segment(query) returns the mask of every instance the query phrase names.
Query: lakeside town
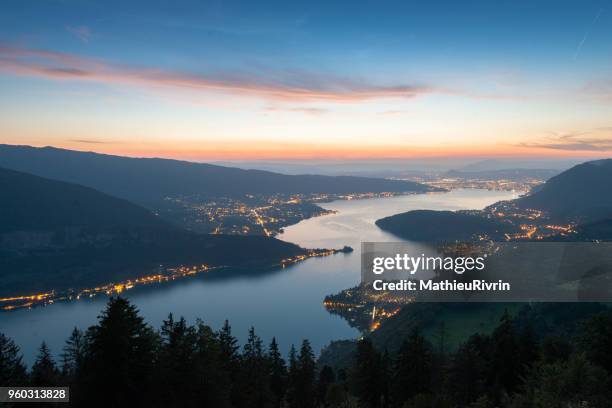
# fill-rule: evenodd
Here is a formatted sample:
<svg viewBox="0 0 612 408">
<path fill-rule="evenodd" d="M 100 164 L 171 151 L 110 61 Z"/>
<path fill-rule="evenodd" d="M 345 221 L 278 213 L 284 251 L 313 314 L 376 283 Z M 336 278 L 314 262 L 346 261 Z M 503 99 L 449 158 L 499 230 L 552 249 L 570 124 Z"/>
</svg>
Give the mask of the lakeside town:
<svg viewBox="0 0 612 408">
<path fill-rule="evenodd" d="M 28 295 L 12 296 L 0 298 L 0 311 L 4 311 L 50 305 L 57 302 L 66 301 L 77 301 L 83 299 L 91 298 L 101 295 L 112 296 L 140 286 L 169 282 L 184 278 L 227 268 L 222 266 L 212 266 L 205 264 L 197 265 L 182 265 L 174 267 L 165 267 L 161 265 L 153 272 L 147 275 L 136 278 L 118 282 L 113 282 L 90 288 L 55 290 Z M 310 258 L 329 256 L 338 253 L 347 253 L 353 251 L 349 246 L 341 249 L 309 249 L 305 254 L 283 259 L 270 267 L 279 266 L 283 268 Z"/>
<path fill-rule="evenodd" d="M 256 195 L 246 194 L 241 197 L 218 197 L 212 198 L 198 195 L 165 198 L 165 206 L 156 212 L 195 232 L 210 234 L 249 235 L 261 235 L 272 237 L 282 233 L 284 228 L 309 218 L 331 214 L 335 212 L 322 208 L 319 204 L 339 200 L 356 200 L 397 196 L 413 193 L 389 192 L 366 192 L 368 193 L 336 194 L 319 193 L 315 194 L 288 194 Z"/>
<path fill-rule="evenodd" d="M 166 217 L 176 217 L 177 221 L 200 233 L 240 235 L 257 235 L 274 236 L 282 232 L 284 227 L 295 224 L 305 219 L 335 213 L 316 205 L 337 200 L 357 200 L 398 196 L 411 193 L 383 192 L 348 194 L 276 194 L 271 196 L 246 194 L 241 198 L 209 198 L 196 196 L 167 198 Z M 159 267 L 154 273 L 134 279 L 110 283 L 90 288 L 72 289 L 12 297 L 0 298 L 0 310 L 6 311 L 15 309 L 49 305 L 59 301 L 71 301 L 103 295 L 114 295 L 138 286 L 172 281 L 222 268 L 202 264 L 172 267 Z M 324 304 L 328 312 L 348 315 L 349 324 L 362 330 L 375 330 L 383 320 L 391 316 L 399 310 L 399 305 L 412 300 L 385 295 L 382 299 L 379 294 L 365 292 L 358 294 L 359 287 L 342 291 L 342 297 L 351 299 L 339 301 L 338 295 L 326 297 Z M 485 216 L 498 217 L 509 223 L 518 224 L 524 233 L 507 235 L 508 240 L 513 240 L 542 237 L 549 233 L 572 233 L 572 225 L 552 225 L 542 221 L 547 220 L 543 212 L 533 211 L 521 212 L 509 202 L 502 202 L 485 209 Z M 350 252 L 353 248 L 346 247 L 340 250 L 326 249 L 310 249 L 307 254 L 279 261 L 278 266 L 285 267 L 312 257 L 326 256 L 341 252 Z M 488 190 L 507 190 L 511 186 L 519 191 L 526 191 L 537 183 L 530 179 L 524 182 L 505 180 L 486 180 Z M 435 180 L 430 180 L 427 184 L 446 189 L 471 188 L 482 188 L 481 185 L 440 178 Z M 168 212 L 175 213 L 169 216 Z"/>
<path fill-rule="evenodd" d="M 282 232 L 284 228 L 306 219 L 330 214 L 335 212 L 321 207 L 320 204 L 337 200 L 355 200 L 390 197 L 414 193 L 408 192 L 369 192 L 365 193 L 341 194 L 288 194 L 258 195 L 246 194 L 240 197 L 211 197 L 195 195 L 187 196 L 165 197 L 163 206 L 156 212 L 184 227 L 199 233 L 215 234 L 276 236 Z M 423 179 L 409 179 L 446 191 L 457 189 L 483 189 L 501 191 L 514 191 L 520 194 L 526 193 L 534 187 L 543 183 L 543 179 L 527 178 L 518 180 L 486 178 L 469 179 L 440 176 Z"/>
</svg>

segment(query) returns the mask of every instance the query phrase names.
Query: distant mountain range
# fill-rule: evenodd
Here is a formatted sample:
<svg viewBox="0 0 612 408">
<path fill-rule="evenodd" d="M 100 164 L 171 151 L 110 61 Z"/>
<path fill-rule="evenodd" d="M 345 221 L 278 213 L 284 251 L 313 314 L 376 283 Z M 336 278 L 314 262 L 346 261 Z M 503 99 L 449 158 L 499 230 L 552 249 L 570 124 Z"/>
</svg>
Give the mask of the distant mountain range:
<svg viewBox="0 0 612 408">
<path fill-rule="evenodd" d="M 7 168 L 57 180 L 80 184 L 151 208 L 166 196 L 198 194 L 202 196 L 221 197 L 241 196 L 245 194 L 304 193 L 325 193 L 338 194 L 376 192 L 424 192 L 436 189 L 414 182 L 374 178 L 342 176 L 300 175 L 286 175 L 260 170 L 246 170 L 229 167 L 175 160 L 152 158 L 132 158 L 94 153 L 67 150 L 50 147 L 38 148 L 26 146 L 0 145 L 0 167 Z"/>
<path fill-rule="evenodd" d="M 490 179 L 509 178 L 513 180 L 519 180 L 527 177 L 545 180 L 578 163 L 580 161 L 561 159 L 547 159 L 543 158 L 526 160 L 516 159 L 496 159 L 482 160 L 475 162 L 471 159 L 456 157 L 444 158 L 379 159 L 337 160 L 299 160 L 291 161 L 283 160 L 216 162 L 212 164 L 224 166 L 263 170 L 288 174 L 300 174 L 343 175 L 407 179 L 409 177 L 429 178 L 444 176 L 446 172 L 450 176 L 480 177 Z"/>
<path fill-rule="evenodd" d="M 20 172 L 0 168 L 0 189 L 2 196 L 0 205 L 0 295 L 100 284 L 141 274 L 158 265 L 201 263 L 230 266 L 269 265 L 282 259 L 306 253 L 301 247 L 275 239 L 259 236 L 239 236 L 201 235 L 185 231 L 163 221 L 146 209 L 122 199 L 116 198 L 87 187 L 48 179 Z"/>
</svg>

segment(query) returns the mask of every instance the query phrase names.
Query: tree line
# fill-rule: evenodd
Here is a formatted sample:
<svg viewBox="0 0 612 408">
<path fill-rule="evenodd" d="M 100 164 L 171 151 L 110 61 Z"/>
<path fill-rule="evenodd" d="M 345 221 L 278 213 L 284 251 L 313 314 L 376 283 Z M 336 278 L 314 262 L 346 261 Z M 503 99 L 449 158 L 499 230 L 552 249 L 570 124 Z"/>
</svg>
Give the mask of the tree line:
<svg viewBox="0 0 612 408">
<path fill-rule="evenodd" d="M 351 365 L 341 368 L 319 367 L 310 343 L 305 339 L 298 349 L 292 346 L 287 359 L 283 358 L 275 338 L 266 347 L 252 327 L 244 345 L 240 348 L 227 321 L 217 332 L 199 320 L 193 325 L 170 315 L 158 331 L 145 322 L 134 305 L 121 296 L 110 299 L 97 324 L 83 332 L 75 328 L 68 339 L 57 362 L 45 342 L 41 345 L 37 358 L 29 370 L 23 364 L 18 345 L 0 333 L 0 386 L 70 386 L 71 406 L 140 407 L 289 408 L 494 408 L 539 408 L 608 407 L 611 394 L 612 353 L 612 315 L 605 309 L 580 322 L 573 336 L 539 335 L 528 320 L 515 318 L 505 313 L 491 335 L 475 334 L 455 350 L 447 350 L 443 327 L 436 341 L 430 342 L 416 329 L 405 339 L 396 353 L 377 349 L 367 337 L 357 341 Z"/>
</svg>

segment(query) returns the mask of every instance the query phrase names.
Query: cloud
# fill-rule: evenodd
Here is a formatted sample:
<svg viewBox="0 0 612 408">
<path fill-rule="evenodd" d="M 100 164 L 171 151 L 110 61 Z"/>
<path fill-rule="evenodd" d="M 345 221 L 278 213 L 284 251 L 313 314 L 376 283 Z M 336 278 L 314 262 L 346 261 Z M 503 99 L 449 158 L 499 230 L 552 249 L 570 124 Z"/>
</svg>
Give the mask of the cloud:
<svg viewBox="0 0 612 408">
<path fill-rule="evenodd" d="M 521 147 L 539 148 L 569 151 L 582 151 L 603 152 L 612 151 L 612 127 L 601 127 L 589 131 L 565 133 L 561 134 L 553 134 L 553 136 L 545 138 L 544 142 L 532 143 L 521 143 L 517 145 Z"/>
<path fill-rule="evenodd" d="M 329 113 L 329 110 L 327 109 L 315 107 L 292 107 L 284 108 L 273 106 L 265 107 L 265 111 L 270 112 L 289 112 L 300 113 L 317 116 Z"/>
<path fill-rule="evenodd" d="M 69 141 L 71 142 L 87 144 L 116 144 L 121 142 L 106 141 L 91 139 L 70 139 Z"/>
<path fill-rule="evenodd" d="M 144 87 L 163 87 L 169 89 L 205 92 L 219 92 L 259 97 L 270 100 L 312 102 L 356 102 L 381 98 L 411 98 L 438 91 L 430 87 L 419 85 L 380 85 L 358 80 L 300 71 L 283 70 L 283 71 L 268 70 L 264 72 L 244 74 L 228 73 L 191 73 L 147 67 L 132 67 L 95 60 L 61 52 L 5 46 L 0 45 L 0 70 L 15 74 L 33 76 L 59 80 L 82 80 L 110 84 L 123 84 Z"/>
<path fill-rule="evenodd" d="M 576 151 L 608 151 L 612 150 L 612 143 L 608 142 L 603 142 L 595 144 L 593 143 L 579 142 L 574 143 L 557 143 L 559 144 L 552 143 L 536 145 L 531 145 L 531 147 L 539 147 L 543 148 L 559 150 Z"/>
<path fill-rule="evenodd" d="M 88 43 L 91 37 L 91 30 L 86 26 L 66 26 L 66 31 L 75 36 L 80 40 L 85 43 Z"/>
</svg>

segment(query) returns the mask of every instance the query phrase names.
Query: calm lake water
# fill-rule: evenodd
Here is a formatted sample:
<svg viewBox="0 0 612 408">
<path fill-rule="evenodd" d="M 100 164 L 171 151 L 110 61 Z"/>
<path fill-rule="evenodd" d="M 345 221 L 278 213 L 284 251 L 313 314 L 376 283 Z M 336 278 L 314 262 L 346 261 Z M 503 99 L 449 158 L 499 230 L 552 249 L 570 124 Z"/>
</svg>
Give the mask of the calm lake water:
<svg viewBox="0 0 612 408">
<path fill-rule="evenodd" d="M 322 303 L 325 296 L 356 285 L 360 277 L 360 242 L 365 241 L 398 241 L 397 237 L 379 230 L 373 223 L 379 218 L 414 209 L 452 210 L 465 209 L 480 209 L 497 201 L 515 198 L 514 193 L 471 189 L 464 189 L 442 193 L 347 201 L 336 201 L 321 205 L 338 213 L 306 220 L 288 228 L 278 238 L 310 248 L 340 248 L 347 244 L 356 250 L 349 254 L 338 254 L 322 258 L 314 258 L 287 268 L 263 272 L 254 271 L 252 275 L 222 279 L 211 274 L 192 277 L 169 283 L 136 288 L 124 293 L 138 307 L 148 322 L 157 327 L 171 312 L 176 316 L 183 316 L 191 323 L 198 317 L 217 330 L 228 318 L 236 336 L 242 341 L 246 338 L 248 330 L 252 325 L 267 344 L 274 335 L 283 350 L 287 352 L 291 344 L 299 344 L 305 337 L 310 340 L 316 352 L 333 340 L 356 337 L 359 333 L 339 317 L 327 313 Z M 41 342 L 45 340 L 55 354 L 59 354 L 73 327 L 85 329 L 95 322 L 107 299 L 103 295 L 93 299 L 60 303 L 45 307 L 0 313 L 0 331 L 12 338 L 21 348 L 26 362 L 31 363 Z"/>
</svg>

